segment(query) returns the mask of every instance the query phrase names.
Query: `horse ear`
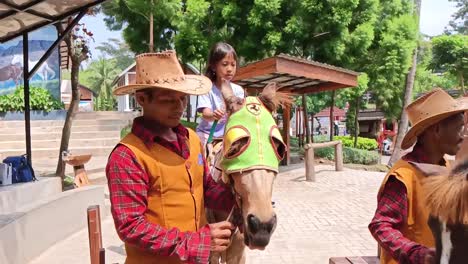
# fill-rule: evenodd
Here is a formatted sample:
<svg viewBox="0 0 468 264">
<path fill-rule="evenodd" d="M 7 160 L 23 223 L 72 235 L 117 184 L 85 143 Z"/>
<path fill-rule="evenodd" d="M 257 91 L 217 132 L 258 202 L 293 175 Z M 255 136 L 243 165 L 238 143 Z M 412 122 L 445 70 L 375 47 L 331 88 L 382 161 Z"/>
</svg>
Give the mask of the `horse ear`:
<svg viewBox="0 0 468 264">
<path fill-rule="evenodd" d="M 448 168 L 443 166 L 431 164 L 424 163 L 420 163 L 410 162 L 410 163 L 427 176 L 442 176 L 449 175 L 450 172 Z"/>
<path fill-rule="evenodd" d="M 292 97 L 291 93 L 287 92 L 282 92 L 276 91 L 281 88 L 276 83 L 272 82 L 267 84 L 259 96 L 259 100 L 272 112 L 276 110 L 279 106 L 282 106 L 291 105 L 293 100 Z"/>
</svg>

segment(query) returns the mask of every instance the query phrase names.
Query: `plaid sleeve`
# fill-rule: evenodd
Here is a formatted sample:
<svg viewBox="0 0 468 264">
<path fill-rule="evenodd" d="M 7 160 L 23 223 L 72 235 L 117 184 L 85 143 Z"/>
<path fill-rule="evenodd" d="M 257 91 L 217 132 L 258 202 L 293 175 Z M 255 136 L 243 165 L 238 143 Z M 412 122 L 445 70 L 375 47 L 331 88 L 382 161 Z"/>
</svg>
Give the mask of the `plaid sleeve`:
<svg viewBox="0 0 468 264">
<path fill-rule="evenodd" d="M 234 205 L 234 197 L 231 190 L 225 185 L 216 183 L 213 179 L 206 161 L 205 157 L 203 157 L 204 167 L 204 188 L 205 206 L 211 209 L 216 210 L 228 212 L 231 210 Z"/>
<path fill-rule="evenodd" d="M 404 237 L 400 230 L 403 224 L 407 219 L 407 209 L 408 205 L 405 185 L 394 177 L 390 177 L 386 184 L 379 198 L 376 212 L 374 217 L 369 225 L 369 230 L 373 236 L 384 249 L 391 254 L 393 258 L 397 260 L 401 263 L 424 264 L 425 255 L 431 253 L 430 249 L 424 246 L 410 240 Z"/>
<path fill-rule="evenodd" d="M 106 169 L 106 173 L 110 194 L 111 210 L 117 232 L 120 238 L 125 242 L 150 251 L 162 256 L 178 256 L 180 260 L 189 263 L 207 263 L 209 257 L 211 239 L 209 225 L 205 226 L 197 232 L 181 232 L 176 228 L 166 229 L 156 224 L 148 222 L 144 214 L 147 208 L 147 200 L 149 181 L 149 177 L 138 163 L 132 151 L 123 145 L 118 145 L 110 156 Z"/>
</svg>

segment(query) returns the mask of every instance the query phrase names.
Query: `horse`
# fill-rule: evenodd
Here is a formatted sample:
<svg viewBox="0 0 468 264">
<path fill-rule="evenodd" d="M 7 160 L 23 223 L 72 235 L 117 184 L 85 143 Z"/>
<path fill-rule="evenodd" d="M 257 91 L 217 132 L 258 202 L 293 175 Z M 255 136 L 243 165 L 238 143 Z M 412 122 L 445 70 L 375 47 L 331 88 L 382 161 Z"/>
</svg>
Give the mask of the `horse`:
<svg viewBox="0 0 468 264">
<path fill-rule="evenodd" d="M 211 223 L 227 220 L 239 226 L 231 238 L 231 243 L 227 250 L 220 254 L 211 253 L 210 264 L 226 263 L 231 264 L 245 263 L 245 248 L 263 250 L 268 245 L 277 223 L 277 217 L 274 211 L 271 200 L 274 180 L 278 172 L 278 163 L 284 156 L 286 148 L 279 130 L 274 120 L 272 113 L 280 106 L 293 103 L 289 93 L 277 92 L 277 87 L 275 83 L 269 83 L 258 97 L 246 97 L 245 99 L 236 97 L 228 83 L 224 82 L 220 89 L 225 102 L 228 117 L 224 136 L 220 144 L 216 144 L 208 154 L 208 161 L 211 165 L 212 178 L 220 184 L 226 184 L 230 186 L 235 197 L 236 203 L 230 214 L 206 209 L 207 220 Z"/>
<path fill-rule="evenodd" d="M 7 81 L 10 79 L 12 79 L 15 83 L 17 87 L 19 85 L 19 81 L 21 78 L 22 69 L 19 67 L 15 65 L 9 65 L 2 68 L 0 68 L 0 81 Z"/>
<path fill-rule="evenodd" d="M 54 78 L 55 78 L 56 74 L 55 74 L 54 70 L 51 69 L 46 61 L 44 61 L 37 71 L 36 74 L 44 81 L 50 80 Z M 12 66 L 17 64 L 24 68 L 23 61 L 23 55 L 14 55 L 14 56 L 11 62 Z M 38 62 L 39 61 L 34 61 L 28 60 L 29 66 L 29 70 L 33 70 L 32 69 Z"/>
<path fill-rule="evenodd" d="M 428 164 L 413 164 L 417 167 L 427 176 L 424 180 L 422 184 L 425 195 L 425 202 L 430 213 L 428 224 L 433 234 L 436 244 L 436 253 L 435 258 L 429 257 L 427 259 L 430 264 L 464 264 L 468 263 L 468 157 L 457 161 L 451 170 L 446 167 Z"/>
</svg>

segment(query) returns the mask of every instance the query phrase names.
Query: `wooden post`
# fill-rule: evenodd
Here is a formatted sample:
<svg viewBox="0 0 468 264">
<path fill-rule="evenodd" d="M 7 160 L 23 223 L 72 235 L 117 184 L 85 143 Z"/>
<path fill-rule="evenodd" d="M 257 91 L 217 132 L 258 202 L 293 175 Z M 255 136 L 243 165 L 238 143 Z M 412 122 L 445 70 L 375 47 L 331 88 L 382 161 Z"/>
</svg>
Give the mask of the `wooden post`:
<svg viewBox="0 0 468 264">
<path fill-rule="evenodd" d="M 312 144 L 306 144 L 305 147 L 305 157 L 306 177 L 306 181 L 313 182 L 315 182 L 315 178 L 314 161 L 314 149 Z"/>
<path fill-rule="evenodd" d="M 290 113 L 291 109 L 290 106 L 286 105 L 283 109 L 283 138 L 287 147 L 286 156 L 283 160 L 282 163 L 284 165 L 289 165 L 290 163 L 290 136 L 289 132 L 290 128 Z"/>
<path fill-rule="evenodd" d="M 102 246 L 102 242 L 101 223 L 99 205 L 88 206 L 87 212 L 88 218 L 88 228 L 89 244 L 90 252 L 91 264 L 99 264 L 104 263 L 105 251 Z"/>
<path fill-rule="evenodd" d="M 334 135 L 334 107 L 336 94 L 336 90 L 333 90 L 332 93 L 331 103 L 330 110 L 330 117 L 329 115 L 330 121 L 330 141 L 333 141 Z"/>
<path fill-rule="evenodd" d="M 303 94 L 302 97 L 303 110 L 304 112 L 303 114 L 304 118 L 305 126 L 306 144 L 310 143 L 310 138 L 311 134 L 309 129 L 309 125 L 307 111 L 307 99 L 305 94 Z"/>
<path fill-rule="evenodd" d="M 336 171 L 343 171 L 343 154 L 342 147 L 342 143 L 341 141 L 335 145 L 335 167 Z"/>
</svg>

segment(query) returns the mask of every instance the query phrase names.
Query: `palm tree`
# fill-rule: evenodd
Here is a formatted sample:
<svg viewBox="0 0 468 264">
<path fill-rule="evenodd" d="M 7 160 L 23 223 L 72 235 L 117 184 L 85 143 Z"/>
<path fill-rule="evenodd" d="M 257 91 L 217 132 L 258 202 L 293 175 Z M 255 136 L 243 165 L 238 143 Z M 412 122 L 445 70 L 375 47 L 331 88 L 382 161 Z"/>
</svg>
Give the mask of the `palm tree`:
<svg viewBox="0 0 468 264">
<path fill-rule="evenodd" d="M 115 105 L 115 98 L 112 94 L 112 83 L 115 78 L 120 72 L 116 65 L 116 61 L 113 59 L 106 59 L 101 57 L 97 60 L 92 62 L 87 70 L 91 73 L 89 80 L 91 87 L 89 87 L 99 95 L 96 99 L 96 110 L 113 110 Z"/>
</svg>

